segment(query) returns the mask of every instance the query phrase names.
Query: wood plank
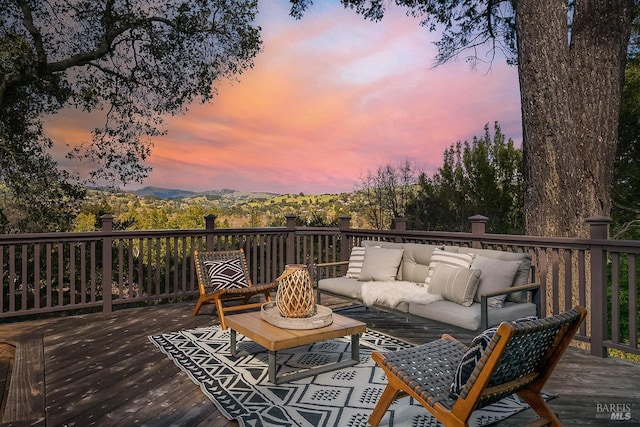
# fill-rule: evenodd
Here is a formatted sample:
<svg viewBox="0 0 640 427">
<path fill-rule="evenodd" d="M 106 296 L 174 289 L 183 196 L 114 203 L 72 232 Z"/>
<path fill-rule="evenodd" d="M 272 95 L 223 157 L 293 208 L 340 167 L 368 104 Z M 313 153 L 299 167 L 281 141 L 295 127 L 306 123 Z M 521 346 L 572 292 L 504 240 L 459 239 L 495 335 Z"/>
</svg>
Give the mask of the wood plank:
<svg viewBox="0 0 640 427">
<path fill-rule="evenodd" d="M 211 310 L 204 310 L 197 316 L 192 316 L 193 301 L 136 308 L 119 309 L 108 315 L 92 314 L 0 325 L 0 337 L 15 336 L 29 331 L 43 335 L 45 370 L 46 413 L 48 425 L 89 425 L 88 419 L 100 426 L 141 425 L 155 426 L 180 425 L 234 427 L 239 424 L 225 419 L 195 383 L 147 339 L 148 335 L 207 326 L 218 323 Z M 603 426 L 610 425 L 612 420 L 596 417 L 596 403 L 630 403 L 633 419 L 619 425 L 640 425 L 640 364 L 623 361 L 614 358 L 600 359 L 573 348 L 568 351 L 549 381 L 545 391 L 560 394 L 548 403 L 566 425 Z M 368 328 L 417 344 L 437 339 L 445 332 L 468 344 L 477 333 L 430 321 L 406 318 L 359 306 L 352 306 L 337 299 L 323 298 L 323 304 L 334 309 L 335 313 L 366 323 Z M 535 412 L 526 410 L 501 422 L 500 427 L 520 426 L 536 419 Z"/>
<path fill-rule="evenodd" d="M 6 402 L 2 416 L 2 423 L 27 422 L 31 425 L 45 425 L 45 397 L 43 340 L 41 334 L 35 333 L 13 338 L 9 343 L 15 346 L 15 357 Z"/>
</svg>

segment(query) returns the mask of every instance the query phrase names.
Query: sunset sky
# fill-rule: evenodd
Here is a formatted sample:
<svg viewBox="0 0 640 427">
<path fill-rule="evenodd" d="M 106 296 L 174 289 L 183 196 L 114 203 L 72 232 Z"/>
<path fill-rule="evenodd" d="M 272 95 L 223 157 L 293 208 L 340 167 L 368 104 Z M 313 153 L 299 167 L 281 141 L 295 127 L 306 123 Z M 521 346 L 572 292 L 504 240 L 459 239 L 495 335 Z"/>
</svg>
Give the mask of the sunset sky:
<svg viewBox="0 0 640 427">
<path fill-rule="evenodd" d="M 143 184 L 131 187 L 152 186 L 199 191 L 228 188 L 237 190 L 311 194 L 349 192 L 357 188 L 365 174 L 387 164 L 401 164 L 406 158 L 430 174 L 442 165 L 442 152 L 453 143 L 482 135 L 484 125 L 498 120 L 505 135 L 520 144 L 521 138 L 521 120 L 517 70 L 500 59 L 473 70 L 463 59 L 432 69 L 436 52 L 433 42 L 440 36 L 418 25 L 418 20 L 405 16 L 403 8 L 391 7 L 383 22 L 373 23 L 340 6 L 339 1 L 317 2 L 300 21 L 290 18 L 288 0 L 261 1 L 258 23 L 262 28 L 263 50 L 255 60 L 255 67 L 241 75 L 239 83 L 224 82 L 218 85 L 219 95 L 208 105 L 192 105 L 186 115 L 167 118 L 168 136 L 157 139 L 149 163 L 154 170 Z M 52 121 L 49 131 L 54 138 L 73 144 L 87 137 L 91 126 L 67 112 Z"/>
</svg>

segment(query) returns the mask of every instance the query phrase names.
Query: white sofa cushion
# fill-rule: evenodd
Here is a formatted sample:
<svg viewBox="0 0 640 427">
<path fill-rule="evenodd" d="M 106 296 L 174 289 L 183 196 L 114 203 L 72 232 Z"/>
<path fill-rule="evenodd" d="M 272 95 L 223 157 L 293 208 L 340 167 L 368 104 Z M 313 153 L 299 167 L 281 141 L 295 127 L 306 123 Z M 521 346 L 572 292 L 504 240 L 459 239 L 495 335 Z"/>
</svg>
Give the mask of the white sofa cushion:
<svg viewBox="0 0 640 427">
<path fill-rule="evenodd" d="M 490 249 L 481 249 L 452 246 L 446 246 L 444 250 L 455 252 L 463 252 L 506 261 L 521 261 L 521 264 L 515 277 L 513 282 L 513 286 L 521 285 L 529 283 L 532 258 L 529 253 L 512 252 Z M 507 296 L 506 301 L 521 302 L 527 302 L 527 293 L 523 291 L 510 294 Z"/>
<path fill-rule="evenodd" d="M 470 307 L 465 307 L 450 301 L 444 300 L 427 304 L 413 303 L 409 303 L 409 312 L 410 314 L 471 330 L 478 330 L 481 326 L 481 303 L 474 302 Z M 488 307 L 488 327 L 494 326 L 499 324 L 503 321 L 509 321 L 523 317 L 536 315 L 536 305 L 532 303 L 521 303 L 505 302 L 502 309 Z"/>
<path fill-rule="evenodd" d="M 404 250 L 402 249 L 397 249 L 369 246 L 366 250 L 363 265 L 358 280 L 363 281 L 379 281 L 386 282 L 396 280 L 398 270 Z"/>
<path fill-rule="evenodd" d="M 432 254 L 429 266 L 429 270 L 426 278 L 425 283 L 429 284 L 435 268 L 440 263 L 455 267 L 469 268 L 473 259 L 473 255 L 462 253 L 449 252 L 439 249 L 435 249 Z"/>
<path fill-rule="evenodd" d="M 364 260 L 366 248 L 363 247 L 356 246 L 352 248 L 349 260 L 347 271 L 345 277 L 353 278 L 357 279 L 360 274 Z"/>
<path fill-rule="evenodd" d="M 474 297 L 475 301 L 480 302 L 480 296 L 484 293 L 506 289 L 511 287 L 522 261 L 507 261 L 476 255 L 473 260 L 471 267 L 482 271 L 476 293 Z M 488 298 L 488 306 L 496 308 L 501 308 L 507 296 L 507 294 Z"/>
<path fill-rule="evenodd" d="M 455 267 L 445 264 L 439 262 L 434 269 L 429 286 L 429 293 L 442 295 L 445 299 L 467 307 L 473 303 L 481 276 L 482 271 L 478 269 Z"/>
</svg>

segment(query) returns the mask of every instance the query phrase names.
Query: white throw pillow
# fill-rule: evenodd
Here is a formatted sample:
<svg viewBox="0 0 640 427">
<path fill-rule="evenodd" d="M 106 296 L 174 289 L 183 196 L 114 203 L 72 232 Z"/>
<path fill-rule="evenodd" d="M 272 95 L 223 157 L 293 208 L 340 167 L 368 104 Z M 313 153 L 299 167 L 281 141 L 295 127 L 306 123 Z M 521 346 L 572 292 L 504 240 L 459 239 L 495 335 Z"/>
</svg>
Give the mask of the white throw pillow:
<svg viewBox="0 0 640 427">
<path fill-rule="evenodd" d="M 506 289 L 511 287 L 522 261 L 505 261 L 476 255 L 471 265 L 472 268 L 476 268 L 482 270 L 482 275 L 480 279 L 475 299 L 476 301 L 480 302 L 480 296 L 484 293 Z M 495 308 L 502 308 L 507 295 L 502 295 L 488 298 L 488 306 Z"/>
<path fill-rule="evenodd" d="M 402 249 L 396 249 L 376 247 L 368 247 L 365 253 L 364 262 L 358 280 L 363 281 L 395 281 L 404 250 Z"/>
<path fill-rule="evenodd" d="M 365 255 L 366 247 L 360 247 L 356 246 L 352 248 L 350 256 L 346 275 L 345 277 L 358 279 L 363 265 Z"/>
<path fill-rule="evenodd" d="M 439 263 L 434 270 L 429 288 L 429 293 L 442 295 L 445 299 L 467 307 L 473 304 L 474 298 L 482 272 L 480 270 L 461 267 L 454 267 L 443 263 Z"/>
<path fill-rule="evenodd" d="M 429 270 L 424 283 L 429 284 L 435 268 L 440 263 L 441 263 L 455 267 L 469 268 L 470 267 L 474 257 L 472 254 L 450 252 L 439 249 L 435 249 L 432 254 L 429 265 Z"/>
</svg>

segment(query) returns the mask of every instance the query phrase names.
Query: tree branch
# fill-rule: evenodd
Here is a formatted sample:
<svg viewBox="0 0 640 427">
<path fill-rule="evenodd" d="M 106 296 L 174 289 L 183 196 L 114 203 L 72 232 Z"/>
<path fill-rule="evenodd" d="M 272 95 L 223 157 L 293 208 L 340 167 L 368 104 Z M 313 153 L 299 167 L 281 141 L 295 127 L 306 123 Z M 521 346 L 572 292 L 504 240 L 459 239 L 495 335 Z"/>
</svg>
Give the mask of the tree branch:
<svg viewBox="0 0 640 427">
<path fill-rule="evenodd" d="M 42 36 L 40 32 L 36 27 L 33 21 L 33 18 L 30 6 L 29 6 L 27 1 L 23 0 L 17 0 L 17 2 L 22 11 L 23 15 L 23 24 L 33 39 L 37 56 L 38 63 L 42 66 L 46 65 L 47 59 L 42 40 Z"/>
<path fill-rule="evenodd" d="M 106 31 L 104 36 L 97 47 L 93 50 L 79 53 L 63 60 L 48 64 L 47 68 L 51 72 L 59 72 L 75 66 L 80 66 L 88 64 L 90 62 L 103 57 L 111 51 L 113 41 L 121 35 L 135 28 L 143 27 L 147 24 L 154 23 L 161 23 L 175 29 L 175 23 L 168 19 L 163 17 L 148 17 L 150 18 L 141 19 L 110 31 Z"/>
<path fill-rule="evenodd" d="M 613 200 L 612 204 L 619 209 L 636 215 L 640 215 L 640 209 L 628 206 L 625 206 Z"/>
</svg>

